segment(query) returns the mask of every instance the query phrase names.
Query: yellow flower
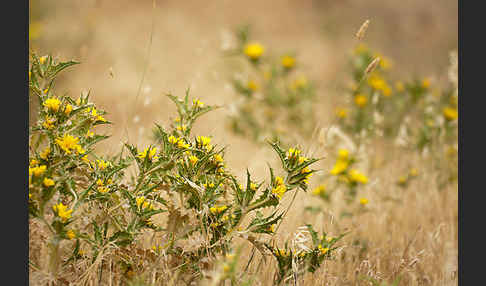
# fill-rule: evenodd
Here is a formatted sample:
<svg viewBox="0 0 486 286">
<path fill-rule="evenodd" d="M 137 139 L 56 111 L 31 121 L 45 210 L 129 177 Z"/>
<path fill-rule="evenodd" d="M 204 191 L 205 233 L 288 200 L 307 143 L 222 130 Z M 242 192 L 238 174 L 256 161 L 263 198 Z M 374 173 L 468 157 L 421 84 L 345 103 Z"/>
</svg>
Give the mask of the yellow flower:
<svg viewBox="0 0 486 286">
<path fill-rule="evenodd" d="M 49 155 L 51 151 L 52 150 L 48 147 L 47 147 L 41 152 L 40 156 L 42 159 L 47 160 Z"/>
<path fill-rule="evenodd" d="M 60 106 L 61 102 L 59 99 L 55 98 L 49 98 L 44 101 L 43 106 L 47 107 L 50 110 L 56 112 L 58 111 Z"/>
<path fill-rule="evenodd" d="M 39 58 L 39 60 L 40 64 L 44 64 L 47 59 L 47 56 L 43 56 Z"/>
<path fill-rule="evenodd" d="M 259 88 L 258 84 L 255 81 L 251 80 L 249 82 L 248 80 L 247 87 L 247 88 L 253 91 L 257 91 Z"/>
<path fill-rule="evenodd" d="M 308 158 L 304 156 L 299 156 L 298 161 L 299 164 L 303 164 L 302 163 L 308 160 Z"/>
<path fill-rule="evenodd" d="M 429 88 L 430 86 L 430 79 L 428 78 L 424 78 L 422 81 L 422 87 L 425 88 Z"/>
<path fill-rule="evenodd" d="M 263 54 L 265 49 L 264 48 L 261 44 L 254 42 L 256 43 L 250 43 L 245 46 L 244 51 L 244 52 L 250 59 L 255 60 L 259 59 L 262 55 Z"/>
<path fill-rule="evenodd" d="M 98 186 L 103 186 L 104 184 L 102 180 L 100 179 L 98 179 L 96 183 Z"/>
<path fill-rule="evenodd" d="M 69 239 L 73 239 L 77 236 L 76 235 L 73 230 L 68 230 L 66 234 Z"/>
<path fill-rule="evenodd" d="M 177 130 L 185 132 L 187 130 L 187 126 L 183 124 L 184 125 L 180 125 L 176 127 Z"/>
<path fill-rule="evenodd" d="M 254 191 L 256 191 L 258 187 L 258 185 L 252 182 L 250 182 L 250 189 Z"/>
<path fill-rule="evenodd" d="M 311 192 L 315 195 L 319 196 L 325 194 L 326 188 L 324 185 L 321 185 L 317 187 Z"/>
<path fill-rule="evenodd" d="M 398 184 L 403 185 L 405 185 L 407 182 L 407 177 L 405 176 L 400 176 L 398 180 Z"/>
<path fill-rule="evenodd" d="M 110 190 L 106 187 L 102 186 L 98 187 L 97 190 L 101 193 L 106 193 Z"/>
<path fill-rule="evenodd" d="M 220 163 L 221 163 L 225 160 L 223 158 L 220 154 L 215 154 L 213 157 L 215 162 Z"/>
<path fill-rule="evenodd" d="M 45 179 L 44 177 L 43 183 L 45 187 L 49 187 L 54 185 L 55 184 L 54 180 L 51 179 L 46 177 Z"/>
<path fill-rule="evenodd" d="M 189 158 L 189 161 L 193 164 L 191 165 L 195 165 L 199 159 L 195 156 L 193 155 L 192 154 Z"/>
<path fill-rule="evenodd" d="M 409 175 L 414 177 L 418 175 L 418 170 L 415 168 L 411 168 L 409 173 L 411 174 Z"/>
<path fill-rule="evenodd" d="M 57 119 L 53 118 L 46 117 L 46 118 L 43 124 L 42 124 L 44 128 L 49 129 L 53 129 L 55 127 L 54 124 L 56 120 Z"/>
<path fill-rule="evenodd" d="M 138 158 L 143 159 L 148 155 L 149 160 L 157 160 L 158 158 L 158 156 L 155 156 L 156 152 L 157 152 L 157 148 L 150 148 L 150 151 L 148 146 L 147 148 L 145 148 L 143 152 L 139 152 L 139 154 L 137 156 Z"/>
<path fill-rule="evenodd" d="M 67 104 L 64 111 L 65 114 L 68 115 L 72 112 L 73 108 L 72 106 L 73 105 Z"/>
<path fill-rule="evenodd" d="M 297 157 L 301 152 L 301 150 L 292 148 L 289 148 L 288 151 L 288 158 Z"/>
<path fill-rule="evenodd" d="M 104 170 L 105 169 L 110 165 L 109 162 L 107 162 L 103 160 L 96 160 L 98 168 L 101 170 Z"/>
<path fill-rule="evenodd" d="M 203 107 L 204 105 L 205 104 L 197 99 L 193 99 L 193 105 L 197 107 Z"/>
<path fill-rule="evenodd" d="M 340 149 L 338 152 L 338 159 L 343 160 L 348 160 L 349 156 L 349 151 L 346 149 Z"/>
<path fill-rule="evenodd" d="M 362 108 L 367 105 L 367 100 L 366 96 L 362 95 L 363 94 L 359 94 L 355 96 L 355 101 L 356 105 L 357 105 L 361 108 Z"/>
<path fill-rule="evenodd" d="M 267 231 L 274 233 L 275 232 L 276 224 L 271 224 L 273 225 L 268 226 Z"/>
<path fill-rule="evenodd" d="M 327 242 L 331 242 L 333 238 L 334 237 L 330 236 L 326 238 Z"/>
<path fill-rule="evenodd" d="M 329 251 L 329 248 L 323 248 L 322 245 L 321 246 L 319 243 L 318 248 L 323 256 L 325 254 Z"/>
<path fill-rule="evenodd" d="M 57 204 L 59 205 L 54 205 L 53 208 L 54 212 L 65 222 L 67 219 L 71 218 L 71 214 L 73 210 L 67 210 L 67 206 L 66 206 L 61 203 Z"/>
<path fill-rule="evenodd" d="M 363 205 L 364 205 L 368 204 L 369 201 L 367 200 L 369 199 L 363 198 L 360 199 L 360 204 Z"/>
<path fill-rule="evenodd" d="M 210 212 L 213 214 L 218 214 L 222 212 L 228 208 L 226 207 L 228 206 L 224 205 L 219 207 L 218 206 L 214 206 L 210 208 Z"/>
<path fill-rule="evenodd" d="M 203 136 L 198 136 L 197 138 L 197 142 L 200 147 L 203 147 L 208 151 L 212 149 L 212 145 L 210 143 L 212 138 Z"/>
<path fill-rule="evenodd" d="M 446 120 L 451 121 L 456 120 L 458 117 L 458 113 L 456 109 L 449 107 L 445 107 L 443 110 L 443 114 Z"/>
<path fill-rule="evenodd" d="M 33 175 L 37 177 L 41 175 L 45 172 L 47 167 L 45 166 L 47 165 L 40 165 L 42 166 L 38 166 L 33 168 L 29 168 L 29 175 L 32 172 Z"/>
<path fill-rule="evenodd" d="M 308 183 L 309 178 L 314 174 L 309 172 L 311 172 L 311 170 L 307 167 L 306 167 L 301 170 L 301 174 L 304 174 L 308 173 L 305 177 L 303 181 L 305 184 L 309 184 Z"/>
<path fill-rule="evenodd" d="M 280 199 L 282 198 L 284 194 L 287 190 L 287 188 L 282 178 L 278 176 L 275 179 L 275 186 L 276 187 L 272 188 L 272 193 L 274 194 Z"/>
<path fill-rule="evenodd" d="M 34 167 L 35 166 L 39 163 L 36 159 L 32 159 L 29 165 L 30 167 Z"/>
<path fill-rule="evenodd" d="M 95 117 L 95 121 L 99 121 L 106 122 L 106 120 L 103 116 L 99 115 L 95 107 L 92 107 L 91 110 L 91 114 L 90 114 L 94 119 Z M 90 113 L 90 109 L 87 109 L 86 112 Z"/>
<path fill-rule="evenodd" d="M 90 163 L 89 158 L 88 160 L 87 155 L 86 155 L 82 157 L 81 160 L 87 163 Z"/>
<path fill-rule="evenodd" d="M 71 136 L 71 135 L 66 134 L 61 138 L 59 138 L 55 140 L 56 142 L 60 147 L 60 148 L 66 152 L 66 154 L 71 154 L 71 150 L 74 149 L 78 150 L 79 151 L 81 146 L 76 143 L 79 141 L 79 138 Z"/>
<path fill-rule="evenodd" d="M 88 130 L 85 136 L 87 138 L 92 138 L 94 136 L 94 132 L 93 132 L 89 130 Z"/>
<path fill-rule="evenodd" d="M 368 179 L 365 175 L 354 169 L 353 169 L 349 171 L 349 178 L 351 182 L 358 182 L 364 184 L 366 184 L 368 181 Z"/>
<path fill-rule="evenodd" d="M 282 66 L 285 68 L 289 69 L 295 66 L 295 58 L 291 56 L 286 55 L 282 57 L 281 62 Z"/>
<path fill-rule="evenodd" d="M 349 163 L 347 160 L 338 159 L 335 164 L 333 168 L 332 170 L 331 168 L 330 174 L 335 175 L 341 174 L 342 173 L 347 170 Z"/>
<path fill-rule="evenodd" d="M 403 92 L 405 89 L 403 82 L 399 81 L 398 80 L 395 84 L 395 87 L 398 92 Z"/>
<path fill-rule="evenodd" d="M 139 209 L 140 207 L 145 200 L 145 197 L 143 196 L 136 198 L 136 204 Z"/>
<path fill-rule="evenodd" d="M 344 108 L 337 108 L 336 113 L 339 118 L 346 118 L 348 114 L 348 110 Z"/>
</svg>

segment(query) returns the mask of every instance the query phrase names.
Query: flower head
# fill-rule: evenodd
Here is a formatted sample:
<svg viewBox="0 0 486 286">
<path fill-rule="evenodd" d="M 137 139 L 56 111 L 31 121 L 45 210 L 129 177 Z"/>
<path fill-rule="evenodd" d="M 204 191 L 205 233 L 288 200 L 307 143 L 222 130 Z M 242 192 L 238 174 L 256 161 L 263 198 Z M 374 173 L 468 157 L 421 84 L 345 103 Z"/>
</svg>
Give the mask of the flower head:
<svg viewBox="0 0 486 286">
<path fill-rule="evenodd" d="M 46 187 L 50 187 L 54 185 L 55 184 L 54 180 L 51 179 L 46 177 L 45 179 L 44 177 L 43 184 Z"/>
<path fill-rule="evenodd" d="M 67 219 L 71 218 L 71 214 L 73 210 L 67 210 L 67 206 L 66 206 L 61 203 L 57 204 L 59 205 L 54 205 L 53 208 L 54 212 L 65 222 Z"/>
<path fill-rule="evenodd" d="M 62 150 L 64 150 L 66 154 L 71 154 L 71 150 L 77 150 L 79 154 L 80 153 L 84 153 L 85 152 L 80 152 L 78 151 L 83 151 L 83 150 L 79 144 L 78 145 L 79 138 L 75 137 L 71 135 L 65 134 L 64 136 L 55 140 L 55 141 L 59 146 Z"/>
<path fill-rule="evenodd" d="M 282 66 L 285 68 L 289 69 L 295 66 L 295 61 L 296 61 L 294 57 L 287 55 L 286 55 L 282 57 L 281 62 Z"/>
<path fill-rule="evenodd" d="M 246 45 L 244 49 L 244 53 L 251 59 L 253 60 L 257 60 L 261 57 L 264 52 L 265 49 L 264 48 L 261 44 L 254 42 L 256 43 L 250 43 Z"/>
<path fill-rule="evenodd" d="M 152 148 L 146 147 L 143 152 L 139 152 L 139 154 L 137 156 L 138 158 L 143 159 L 148 155 L 148 159 L 151 160 L 157 160 L 158 158 L 159 157 L 155 155 L 157 151 L 157 148 Z"/>
<path fill-rule="evenodd" d="M 369 201 L 367 200 L 369 199 L 363 198 L 360 199 L 360 204 L 363 205 L 364 205 L 368 204 Z"/>
<path fill-rule="evenodd" d="M 68 115 L 72 112 L 73 108 L 71 104 L 67 104 L 64 110 L 64 112 L 67 116 Z"/>
<path fill-rule="evenodd" d="M 349 171 L 349 178 L 351 182 L 358 182 L 364 184 L 366 184 L 368 181 L 368 179 L 365 175 L 354 169 L 353 169 Z"/>
<path fill-rule="evenodd" d="M 50 110 L 54 112 L 57 112 L 59 109 L 61 102 L 60 100 L 54 97 L 50 98 L 49 98 L 44 101 L 43 106 L 47 107 Z"/>
<path fill-rule="evenodd" d="M 443 114 L 446 120 L 451 121 L 456 120 L 458 117 L 458 111 L 456 109 L 449 107 L 445 107 L 443 110 Z"/>
<path fill-rule="evenodd" d="M 357 105 L 361 108 L 365 107 L 367 103 L 367 98 L 366 96 L 362 94 L 359 94 L 355 96 L 355 100 L 354 100 L 356 105 Z"/>
</svg>

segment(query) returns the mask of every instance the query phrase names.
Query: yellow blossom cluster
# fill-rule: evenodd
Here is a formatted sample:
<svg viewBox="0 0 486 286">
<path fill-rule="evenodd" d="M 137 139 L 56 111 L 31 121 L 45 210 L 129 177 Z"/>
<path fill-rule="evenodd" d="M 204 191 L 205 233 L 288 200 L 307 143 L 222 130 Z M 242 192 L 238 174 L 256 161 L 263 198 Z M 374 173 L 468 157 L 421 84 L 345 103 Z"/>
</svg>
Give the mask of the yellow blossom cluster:
<svg viewBox="0 0 486 286">
<path fill-rule="evenodd" d="M 77 150 L 78 154 L 84 154 L 85 150 L 78 144 L 79 138 L 73 136 L 68 134 L 63 135 L 65 136 L 56 139 L 55 141 L 59 146 L 62 150 L 64 150 L 66 154 L 71 154 L 72 149 L 73 150 Z"/>
<path fill-rule="evenodd" d="M 275 179 L 275 185 L 272 189 L 272 193 L 274 194 L 280 199 L 282 198 L 284 194 L 287 190 L 287 188 L 284 182 L 282 177 L 277 176 Z"/>
<path fill-rule="evenodd" d="M 71 216 L 73 210 L 68 210 L 66 206 L 61 203 L 57 204 L 52 207 L 55 213 L 61 218 L 63 222 L 67 221 Z"/>
<path fill-rule="evenodd" d="M 218 214 L 222 212 L 227 209 L 227 206 L 225 205 L 221 206 L 214 206 L 210 208 L 210 212 L 213 214 Z"/>
</svg>

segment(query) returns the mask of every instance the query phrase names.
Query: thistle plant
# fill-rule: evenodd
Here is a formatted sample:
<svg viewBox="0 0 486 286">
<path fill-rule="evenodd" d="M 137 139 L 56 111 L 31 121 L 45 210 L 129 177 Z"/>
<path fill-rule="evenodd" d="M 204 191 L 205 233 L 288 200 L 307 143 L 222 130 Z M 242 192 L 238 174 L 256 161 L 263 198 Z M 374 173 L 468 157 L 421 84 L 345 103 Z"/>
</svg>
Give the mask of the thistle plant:
<svg viewBox="0 0 486 286">
<path fill-rule="evenodd" d="M 266 256 L 263 237 L 275 234 L 275 226 L 285 218 L 284 213 L 280 210 L 281 200 L 289 193 L 308 190 L 309 179 L 316 171 L 310 167 L 319 159 L 304 156 L 298 148 L 283 149 L 278 142 L 269 143 L 279 158 L 283 171 L 279 174 L 269 165 L 269 180 L 260 182 L 253 179 L 248 169 L 245 182 L 241 182 L 227 167 L 225 159 L 226 149 L 212 144 L 210 135 L 192 135 L 194 122 L 201 116 L 217 107 L 205 104 L 197 99 L 189 99 L 189 90 L 183 99 L 167 94 L 177 108 L 178 116 L 168 129 L 156 124 L 154 128 L 154 142 L 147 146 L 136 146 L 126 141 L 116 155 L 100 155 L 95 152 L 95 144 L 110 137 L 96 132 L 97 125 L 110 124 L 106 112 L 89 101 L 89 93 L 74 100 L 66 95 L 61 96 L 54 88 L 55 80 L 60 71 L 79 63 L 73 61 L 59 62 L 50 56 L 39 57 L 32 53 L 29 68 L 29 80 L 30 94 L 39 100 L 38 122 L 29 130 L 29 220 L 41 222 L 50 233 L 45 242 L 48 246 L 48 267 L 44 270 L 55 283 L 66 281 L 85 283 L 96 280 L 100 283 L 105 283 L 108 270 L 123 274 L 120 279 L 137 284 L 150 282 L 156 284 L 168 279 L 174 282 L 197 282 L 218 265 L 218 259 L 235 253 L 234 238 L 239 237 L 254 245 Z M 320 251 L 306 254 L 299 258 L 310 262 L 309 271 L 315 271 L 324 258 L 330 258 L 335 241 L 320 241 L 316 248 Z M 237 284 L 234 262 L 227 261 L 228 275 L 219 278 Z M 43 257 L 32 256 L 29 264 L 35 269 L 41 269 Z M 71 275 L 72 266 L 82 271 L 81 275 Z M 151 240 L 151 247 L 144 246 L 143 239 Z M 280 283 L 283 272 L 275 280 Z M 135 175 L 128 176 L 129 171 Z"/>
<path fill-rule="evenodd" d="M 288 142 L 283 142 L 291 145 L 295 141 L 290 138 L 296 131 L 300 136 L 309 137 L 314 130 L 316 122 L 312 100 L 315 99 L 316 91 L 315 83 L 308 79 L 299 69 L 299 63 L 295 52 L 288 52 L 276 57 L 262 44 L 252 40 L 249 26 L 243 26 L 237 30 L 236 35 L 238 42 L 237 46 L 234 50 L 227 52 L 230 56 L 243 66 L 241 74 L 234 71 L 235 76 L 231 80 L 234 90 L 238 93 L 239 97 L 235 104 L 235 112 L 231 116 L 231 130 L 235 133 L 249 137 L 258 142 L 263 142 L 267 137 L 275 141 L 279 138 L 285 138 Z"/>
</svg>

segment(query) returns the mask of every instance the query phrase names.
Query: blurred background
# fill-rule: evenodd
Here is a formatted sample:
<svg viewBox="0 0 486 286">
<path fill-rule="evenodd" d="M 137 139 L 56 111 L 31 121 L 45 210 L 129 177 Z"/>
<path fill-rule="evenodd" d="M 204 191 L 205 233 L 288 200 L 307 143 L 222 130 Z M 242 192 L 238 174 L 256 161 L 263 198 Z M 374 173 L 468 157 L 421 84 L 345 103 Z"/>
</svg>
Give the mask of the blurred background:
<svg viewBox="0 0 486 286">
<path fill-rule="evenodd" d="M 371 22 L 364 42 L 393 60 L 393 72 L 400 76 L 446 75 L 449 51 L 457 49 L 458 30 L 457 1 L 450 0 L 434 1 L 332 0 L 310 1 L 190 1 L 142 0 L 138 1 L 118 0 L 74 0 L 70 1 L 30 0 L 30 49 L 42 54 L 51 53 L 61 59 L 74 59 L 83 63 L 63 74 L 56 87 L 58 92 L 67 92 L 76 99 L 82 91 L 91 90 L 91 99 L 109 112 L 108 119 L 116 124 L 108 131 L 114 137 L 103 146 L 116 147 L 120 138 L 126 135 L 127 125 L 131 142 L 140 144 L 148 140 L 154 122 L 165 124 L 176 111 L 163 94 L 170 92 L 181 97 L 189 86 L 193 95 L 210 104 L 227 105 L 237 97 L 229 84 L 223 51 L 234 43 L 233 30 L 243 24 L 251 24 L 253 37 L 275 52 L 297 50 L 297 59 L 310 78 L 318 82 L 318 96 L 322 98 L 336 95 L 335 87 L 346 72 L 346 61 L 350 51 L 356 43 L 354 35 L 362 23 L 369 18 Z M 215 135 L 236 150 L 242 147 L 257 151 L 259 147 L 249 144 L 242 138 L 233 138 L 218 118 L 229 110 L 222 108 L 202 118 L 198 131 Z M 322 104 L 322 121 L 326 122 L 326 114 L 332 114 L 330 107 Z M 248 158 L 232 158 L 240 163 L 248 164 Z M 142 95 L 134 102 L 138 92 Z"/>
</svg>

